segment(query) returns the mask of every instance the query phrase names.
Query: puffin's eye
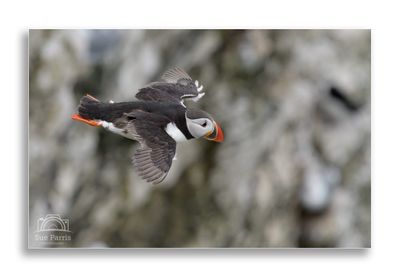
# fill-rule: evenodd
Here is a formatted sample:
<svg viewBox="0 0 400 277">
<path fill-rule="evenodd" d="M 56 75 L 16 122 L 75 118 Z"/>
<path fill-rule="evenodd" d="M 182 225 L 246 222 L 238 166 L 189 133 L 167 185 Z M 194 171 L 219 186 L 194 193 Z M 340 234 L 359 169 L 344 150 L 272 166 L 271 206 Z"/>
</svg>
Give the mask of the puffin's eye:
<svg viewBox="0 0 400 277">
<path fill-rule="evenodd" d="M 206 121 L 202 124 L 201 125 L 202 127 L 206 127 L 207 126 L 207 122 Z"/>
</svg>

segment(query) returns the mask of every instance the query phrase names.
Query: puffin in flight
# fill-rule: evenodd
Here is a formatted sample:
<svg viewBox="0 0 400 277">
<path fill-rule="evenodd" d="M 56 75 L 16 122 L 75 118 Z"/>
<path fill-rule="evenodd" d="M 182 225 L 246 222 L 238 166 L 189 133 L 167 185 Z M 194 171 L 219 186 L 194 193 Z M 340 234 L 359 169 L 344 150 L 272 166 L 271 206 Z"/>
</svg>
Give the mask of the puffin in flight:
<svg viewBox="0 0 400 277">
<path fill-rule="evenodd" d="M 138 170 L 140 176 L 148 182 L 155 184 L 162 182 L 168 174 L 175 155 L 177 142 L 203 137 L 203 138 L 221 143 L 224 139 L 222 129 L 210 115 L 204 111 L 193 108 L 187 108 L 182 101 L 189 99 L 195 101 L 199 100 L 204 94 L 197 80 L 195 81 L 182 69 L 175 67 L 166 71 L 159 81 L 153 82 L 140 89 L 136 95 L 137 101 L 114 103 L 113 101 L 107 102 L 101 102 L 89 94 L 81 98 L 78 113 L 73 115 L 71 119 L 83 122 L 92 126 L 100 126 L 114 133 L 139 142 L 141 147 L 135 151 L 132 161 L 134 165 Z"/>
</svg>

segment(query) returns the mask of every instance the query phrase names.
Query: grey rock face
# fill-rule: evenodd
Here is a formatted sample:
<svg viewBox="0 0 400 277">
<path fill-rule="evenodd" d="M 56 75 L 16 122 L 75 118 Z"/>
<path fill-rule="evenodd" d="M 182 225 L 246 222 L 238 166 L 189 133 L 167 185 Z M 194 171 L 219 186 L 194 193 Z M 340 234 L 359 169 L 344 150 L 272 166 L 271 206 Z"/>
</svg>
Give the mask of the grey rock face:
<svg viewBox="0 0 400 277">
<path fill-rule="evenodd" d="M 205 31 L 174 30 L 128 31 L 45 31 L 35 30 L 30 32 L 29 102 L 30 166 L 29 178 L 30 244 L 35 246 L 34 233 L 38 218 L 50 214 L 60 214 L 69 219 L 73 237 L 68 247 L 354 247 L 370 247 L 371 139 L 370 32 L 362 30 L 308 31 L 221 30 Z M 226 141 L 221 144 L 204 141 L 192 141 L 179 145 L 176 160 L 165 182 L 155 187 L 140 179 L 129 161 L 138 143 L 70 120 L 82 95 L 89 93 L 102 100 L 129 101 L 140 87 L 157 79 L 166 68 L 178 64 L 205 86 L 206 95 L 198 105 L 213 115 L 223 127 Z"/>
</svg>

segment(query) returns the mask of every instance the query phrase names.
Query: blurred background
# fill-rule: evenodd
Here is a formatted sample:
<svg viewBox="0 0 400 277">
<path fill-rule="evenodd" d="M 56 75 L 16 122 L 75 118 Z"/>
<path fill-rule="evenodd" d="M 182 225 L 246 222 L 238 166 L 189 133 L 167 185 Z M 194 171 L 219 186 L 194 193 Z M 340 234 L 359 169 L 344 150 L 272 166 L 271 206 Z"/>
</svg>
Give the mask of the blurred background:
<svg viewBox="0 0 400 277">
<path fill-rule="evenodd" d="M 48 214 L 59 214 L 70 221 L 72 240 L 62 247 L 370 247 L 371 223 L 371 92 L 371 36 L 368 30 L 61 30 L 30 30 L 29 38 L 29 244 L 35 246 L 34 233 L 38 219 Z M 179 144 L 177 156 L 166 180 L 158 185 L 151 185 L 141 179 L 131 164 L 131 157 L 139 143 L 70 119 L 83 95 L 89 93 L 101 101 L 132 101 L 138 89 L 155 80 L 169 67 L 179 65 L 205 87 L 206 95 L 196 105 L 209 112 L 222 125 L 226 140 L 221 144 L 203 140 L 195 140 Z"/>
</svg>

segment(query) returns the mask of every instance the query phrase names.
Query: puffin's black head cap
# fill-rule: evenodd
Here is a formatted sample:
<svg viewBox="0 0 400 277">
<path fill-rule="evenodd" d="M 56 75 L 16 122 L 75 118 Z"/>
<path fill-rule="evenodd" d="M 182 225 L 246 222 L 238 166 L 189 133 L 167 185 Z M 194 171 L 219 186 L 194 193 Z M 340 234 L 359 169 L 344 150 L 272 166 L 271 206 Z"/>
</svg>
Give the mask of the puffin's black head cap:
<svg viewBox="0 0 400 277">
<path fill-rule="evenodd" d="M 188 108 L 186 112 L 186 117 L 190 119 L 208 118 L 209 119 L 213 121 L 213 119 L 211 115 L 206 112 L 205 111 L 193 108 Z"/>
</svg>

